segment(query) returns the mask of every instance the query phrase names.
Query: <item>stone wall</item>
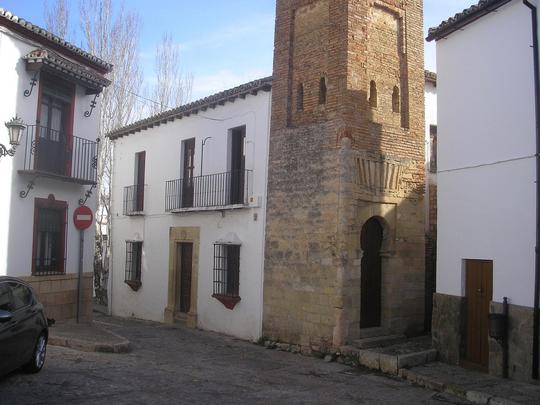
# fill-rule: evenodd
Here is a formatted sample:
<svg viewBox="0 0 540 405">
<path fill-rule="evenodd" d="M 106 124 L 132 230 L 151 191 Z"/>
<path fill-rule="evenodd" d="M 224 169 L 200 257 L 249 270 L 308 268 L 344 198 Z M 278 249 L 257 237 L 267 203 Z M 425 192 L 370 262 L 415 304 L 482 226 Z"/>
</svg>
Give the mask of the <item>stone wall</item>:
<svg viewBox="0 0 540 405">
<path fill-rule="evenodd" d="M 34 290 L 40 302 L 44 305 L 47 318 L 51 318 L 58 322 L 76 319 L 77 309 L 77 286 L 78 276 L 75 272 L 63 275 L 55 276 L 40 276 L 22 277 L 21 279 L 30 284 Z M 82 277 L 82 295 L 81 320 L 85 322 L 91 322 L 93 309 L 92 293 L 93 289 L 93 273 L 84 273 Z"/>
<path fill-rule="evenodd" d="M 436 293 L 433 297 L 432 332 L 432 336 L 434 347 L 438 350 L 440 359 L 448 363 L 456 365 L 459 363 L 464 345 L 463 340 L 465 336 L 465 303 L 464 298 L 455 296 Z"/>
<path fill-rule="evenodd" d="M 359 336 L 361 261 L 360 233 L 365 222 L 375 215 L 384 229 L 382 284 L 382 325 L 401 333 L 417 334 L 423 329 L 424 285 L 424 92 L 422 1 L 411 1 L 405 6 L 395 0 L 278 0 L 277 5 L 269 166 L 265 266 L 263 334 L 270 338 L 294 344 L 338 347 Z M 378 82 L 378 102 L 375 107 L 369 104 L 370 81 Z M 322 77 L 326 84 L 326 99 L 321 103 L 320 90 Z M 393 95 L 394 87 L 398 87 L 399 101 L 396 111 Z M 298 97 L 302 95 L 304 101 L 299 109 Z"/>
<path fill-rule="evenodd" d="M 517 380 L 532 382 L 532 353 L 533 331 L 533 308 L 514 305 L 509 305 L 508 336 L 508 351 L 509 355 L 508 360 L 508 374 L 510 378 Z M 495 339 L 489 338 L 489 373 L 498 376 L 502 376 L 502 362 L 503 364 L 502 346 Z M 503 313 L 503 303 L 492 302 L 490 310 L 491 313 Z"/>
<path fill-rule="evenodd" d="M 438 350 L 440 359 L 451 364 L 459 365 L 461 360 L 465 358 L 466 320 L 466 298 L 436 293 L 434 297 L 432 335 L 434 347 Z M 514 305 L 509 305 L 508 341 L 509 359 L 508 376 L 512 379 L 531 382 L 532 362 L 533 316 L 533 308 Z M 489 373 L 496 376 L 503 377 L 503 348 L 495 339 L 489 338 Z M 502 303 L 491 302 L 490 313 L 503 313 Z"/>
</svg>

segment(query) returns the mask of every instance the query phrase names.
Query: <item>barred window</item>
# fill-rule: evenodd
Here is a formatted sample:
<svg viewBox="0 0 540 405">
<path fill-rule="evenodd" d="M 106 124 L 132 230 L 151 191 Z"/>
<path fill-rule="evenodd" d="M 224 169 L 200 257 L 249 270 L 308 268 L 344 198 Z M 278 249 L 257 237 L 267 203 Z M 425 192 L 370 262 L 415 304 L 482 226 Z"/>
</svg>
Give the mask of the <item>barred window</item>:
<svg viewBox="0 0 540 405">
<path fill-rule="evenodd" d="M 129 285 L 135 292 L 142 286 L 141 279 L 142 249 L 143 242 L 139 242 L 128 241 L 126 244 L 126 253 L 125 276 L 125 283 Z"/>
<path fill-rule="evenodd" d="M 227 308 L 232 309 L 240 299 L 239 294 L 240 245 L 214 244 L 214 262 L 213 297 L 218 298 Z"/>
</svg>

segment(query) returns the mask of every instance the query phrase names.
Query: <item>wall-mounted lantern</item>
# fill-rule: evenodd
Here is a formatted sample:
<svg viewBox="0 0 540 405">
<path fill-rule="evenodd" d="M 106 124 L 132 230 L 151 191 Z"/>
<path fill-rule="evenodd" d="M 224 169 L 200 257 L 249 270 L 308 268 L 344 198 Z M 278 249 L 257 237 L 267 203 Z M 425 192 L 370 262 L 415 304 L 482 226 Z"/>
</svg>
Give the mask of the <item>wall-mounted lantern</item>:
<svg viewBox="0 0 540 405">
<path fill-rule="evenodd" d="M 20 143 L 21 138 L 24 130 L 26 126 L 22 120 L 17 116 L 4 124 L 8 129 L 9 141 L 12 148 L 8 150 L 7 147 L 0 143 L 0 157 L 7 156 L 14 156 L 16 148 Z"/>
</svg>

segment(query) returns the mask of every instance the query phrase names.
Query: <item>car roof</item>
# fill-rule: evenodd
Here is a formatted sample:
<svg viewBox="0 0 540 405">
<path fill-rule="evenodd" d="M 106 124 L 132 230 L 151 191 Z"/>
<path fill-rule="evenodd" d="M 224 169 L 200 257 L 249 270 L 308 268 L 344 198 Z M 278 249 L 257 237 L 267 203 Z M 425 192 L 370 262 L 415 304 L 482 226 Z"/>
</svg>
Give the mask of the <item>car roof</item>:
<svg viewBox="0 0 540 405">
<path fill-rule="evenodd" d="M 16 282 L 24 285 L 28 287 L 30 287 L 30 285 L 26 282 L 20 279 L 14 277 L 6 276 L 0 276 L 0 283 L 3 282 Z"/>
</svg>

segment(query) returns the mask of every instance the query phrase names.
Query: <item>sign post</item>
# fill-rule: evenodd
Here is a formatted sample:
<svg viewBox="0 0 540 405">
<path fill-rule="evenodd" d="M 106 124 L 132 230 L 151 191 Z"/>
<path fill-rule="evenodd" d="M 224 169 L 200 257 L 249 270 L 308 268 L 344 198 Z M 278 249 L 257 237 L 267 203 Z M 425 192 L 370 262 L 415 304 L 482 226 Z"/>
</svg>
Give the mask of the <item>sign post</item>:
<svg viewBox="0 0 540 405">
<path fill-rule="evenodd" d="M 79 262 L 78 271 L 77 294 L 77 307 L 76 320 L 78 324 L 81 318 L 80 314 L 82 305 L 82 282 L 83 266 L 84 244 L 84 231 L 92 225 L 93 221 L 93 214 L 91 209 L 84 205 L 77 208 L 74 212 L 73 217 L 74 225 L 79 231 Z"/>
</svg>

